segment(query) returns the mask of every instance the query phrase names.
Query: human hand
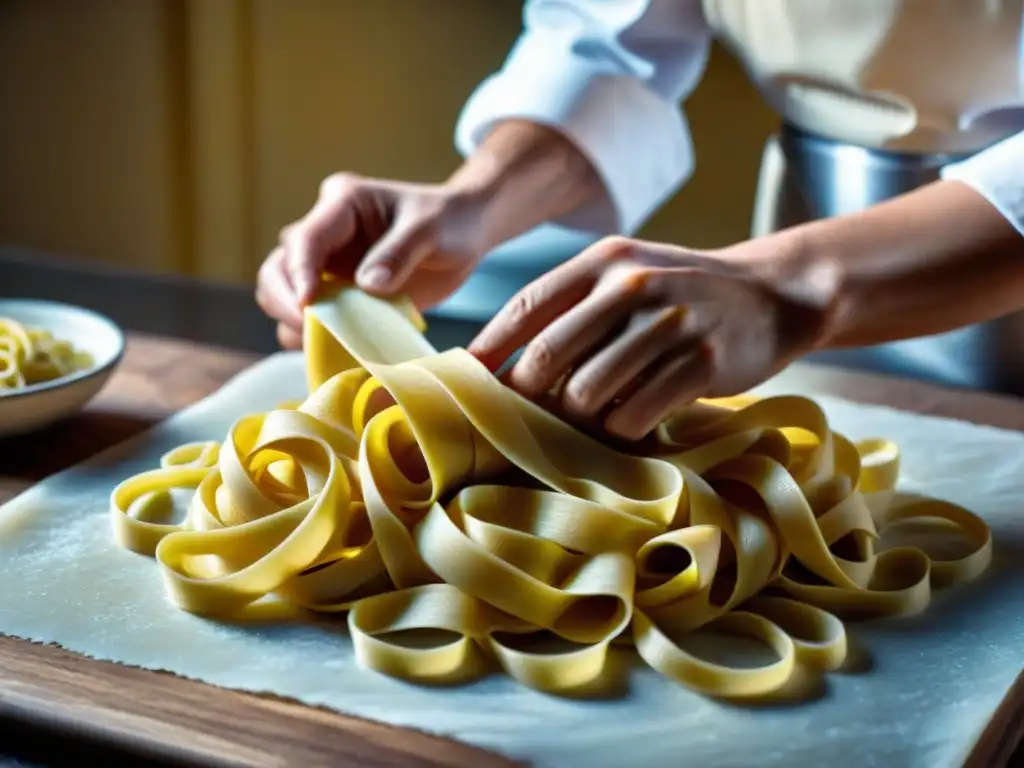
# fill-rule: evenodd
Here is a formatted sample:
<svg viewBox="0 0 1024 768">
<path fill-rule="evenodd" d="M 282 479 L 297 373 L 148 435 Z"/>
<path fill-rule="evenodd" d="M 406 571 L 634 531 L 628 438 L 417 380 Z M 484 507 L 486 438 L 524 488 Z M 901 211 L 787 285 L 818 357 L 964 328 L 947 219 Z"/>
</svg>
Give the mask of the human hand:
<svg viewBox="0 0 1024 768">
<path fill-rule="evenodd" d="M 477 241 L 479 205 L 475 197 L 448 185 L 427 185 L 363 178 L 350 174 L 335 174 L 323 181 L 317 202 L 306 216 L 282 230 L 278 247 L 264 261 L 257 280 L 256 299 L 261 308 L 278 323 L 277 337 L 284 348 L 301 348 L 302 340 L 303 308 L 314 296 L 324 272 L 355 281 L 365 291 L 384 296 L 407 294 L 421 309 L 442 302 L 462 284 L 485 251 L 485 245 Z"/>
<path fill-rule="evenodd" d="M 771 259 L 774 241 L 763 239 L 715 252 L 700 252 L 678 247 L 621 238 L 607 238 L 527 286 L 508 303 L 475 339 L 468 349 L 494 371 L 501 367 L 521 346 L 526 348 L 504 380 L 527 398 L 538 399 L 554 391 L 556 409 L 573 421 L 630 440 L 640 440 L 669 414 L 697 398 L 738 395 L 773 375 L 796 357 L 818 347 L 827 330 L 837 289 L 838 271 L 825 260 L 794 277 Z"/>
</svg>

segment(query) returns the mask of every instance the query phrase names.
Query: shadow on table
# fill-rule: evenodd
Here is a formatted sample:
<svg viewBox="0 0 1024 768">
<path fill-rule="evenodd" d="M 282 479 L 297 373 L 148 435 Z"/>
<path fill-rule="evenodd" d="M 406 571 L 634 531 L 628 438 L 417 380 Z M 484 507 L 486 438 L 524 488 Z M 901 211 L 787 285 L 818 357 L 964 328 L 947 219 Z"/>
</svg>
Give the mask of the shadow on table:
<svg viewBox="0 0 1024 768">
<path fill-rule="evenodd" d="M 972 616 L 981 615 L 993 605 L 1014 605 L 1024 578 L 1024 542 L 1007 535 L 995 537 L 991 566 L 975 580 L 932 590 L 932 598 L 920 614 L 882 619 L 844 620 L 847 631 L 847 657 L 838 670 L 822 672 L 799 665 L 785 685 L 769 695 L 752 698 L 719 699 L 724 706 L 752 709 L 788 708 L 811 705 L 828 695 L 830 681 L 844 676 L 863 675 L 878 671 L 870 650 L 870 634 L 943 636 L 968 630 Z M 315 614 L 275 598 L 265 599 L 218 623 L 247 627 L 267 637 L 278 636 L 284 641 L 297 626 L 314 626 L 351 642 L 345 614 Z M 771 666 L 778 658 L 762 642 L 702 629 L 675 639 L 682 649 L 698 659 L 738 669 Z M 557 694 L 561 698 L 596 700 L 628 697 L 634 673 L 647 665 L 630 646 L 616 644 L 611 648 L 604 673 L 594 682 Z M 950 549 L 948 530 L 939 525 L 931 539 L 920 539 L 924 530 L 907 529 L 908 542 L 898 537 L 883 542 L 889 546 L 900 546 L 914 541 L 935 561 L 961 558 L 966 552 Z M 540 634 L 528 636 L 497 635 L 501 644 L 527 652 L 556 653 L 579 650 L 580 646 L 566 647 L 566 642 Z M 453 633 L 421 631 L 391 635 L 386 639 L 410 647 L 440 646 L 459 638 Z M 444 686 L 463 684 L 493 674 L 506 674 L 493 664 L 471 670 L 462 680 L 445 682 Z M 960 546 L 975 546 L 961 540 Z"/>
<path fill-rule="evenodd" d="M 49 728 L 30 721 L 5 717 L 0 720 L 0 766 L 7 768 L 79 768 L 84 765 L 116 766 L 120 768 L 187 768 L 185 763 L 155 753 L 140 745 L 112 745 L 99 733 L 92 733 L 86 728 L 70 732 L 64 729 Z"/>
<path fill-rule="evenodd" d="M 266 639 L 277 638 L 286 643 L 298 627 L 313 627 L 352 643 L 345 614 L 320 614 L 297 607 L 270 596 L 230 616 L 209 620 L 221 625 L 246 629 Z M 598 678 L 587 683 L 552 695 L 557 698 L 593 701 L 622 699 L 629 695 L 631 682 L 635 674 L 647 666 L 632 647 L 624 644 L 611 646 L 604 668 Z M 827 675 L 798 668 L 783 688 L 756 701 L 722 700 L 725 705 L 764 708 L 809 705 L 828 694 Z M 567 643 L 545 633 L 530 638 L 501 634 L 496 636 L 504 645 L 537 652 L 562 652 L 579 650 L 580 646 Z M 386 640 L 410 648 L 436 647 L 457 639 L 456 634 L 432 629 L 389 634 Z M 492 661 L 484 661 L 482 653 L 480 663 L 472 665 L 457 679 L 434 683 L 418 682 L 409 685 L 431 688 L 456 687 L 477 682 L 493 675 L 507 675 Z M 723 661 L 720 638 L 710 636 L 701 638 L 699 632 L 687 636 L 686 648 L 703 659 Z M 867 657 L 853 640 L 851 656 L 855 661 L 847 673 L 861 673 L 870 667 L 861 661 Z M 768 648 L 760 648 L 747 660 L 752 665 L 770 663 Z M 731 654 L 734 661 L 736 649 Z"/>
<path fill-rule="evenodd" d="M 161 420 L 155 416 L 149 417 L 114 411 L 90 410 L 31 433 L 0 439 L 0 466 L 4 475 L 35 482 L 87 459 L 101 451 L 149 429 Z"/>
</svg>

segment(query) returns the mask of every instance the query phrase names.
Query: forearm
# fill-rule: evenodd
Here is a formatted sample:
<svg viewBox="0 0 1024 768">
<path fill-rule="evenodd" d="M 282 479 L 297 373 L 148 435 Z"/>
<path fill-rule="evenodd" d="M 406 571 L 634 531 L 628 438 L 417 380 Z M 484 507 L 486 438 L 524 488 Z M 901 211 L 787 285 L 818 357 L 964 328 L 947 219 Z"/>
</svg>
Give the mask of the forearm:
<svg viewBox="0 0 1024 768">
<path fill-rule="evenodd" d="M 562 216 L 603 196 L 606 191 L 592 164 L 574 144 L 557 130 L 527 121 L 511 120 L 499 124 L 482 144 L 449 179 L 448 184 L 459 191 L 478 198 L 481 204 L 480 236 L 490 249 L 543 223 Z"/>
<path fill-rule="evenodd" d="M 774 235 L 780 256 L 777 278 L 792 291 L 816 293 L 800 285 L 812 272 L 827 276 L 826 316 L 818 344 L 819 348 L 861 346 L 939 333 L 995 318 L 1024 307 L 1024 238 L 986 199 L 969 187 L 956 181 L 941 181 L 876 206 L 861 213 L 814 222 Z"/>
</svg>

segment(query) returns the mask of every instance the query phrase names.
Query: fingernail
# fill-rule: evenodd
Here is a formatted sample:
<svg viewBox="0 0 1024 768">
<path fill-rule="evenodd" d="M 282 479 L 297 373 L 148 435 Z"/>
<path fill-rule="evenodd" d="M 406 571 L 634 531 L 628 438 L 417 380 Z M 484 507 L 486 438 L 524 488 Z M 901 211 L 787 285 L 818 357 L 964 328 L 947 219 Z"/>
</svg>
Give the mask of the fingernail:
<svg viewBox="0 0 1024 768">
<path fill-rule="evenodd" d="M 370 288 L 381 289 L 387 286 L 391 278 L 391 273 L 386 267 L 378 266 L 368 268 L 365 272 L 360 272 L 359 281 L 362 285 Z"/>
</svg>

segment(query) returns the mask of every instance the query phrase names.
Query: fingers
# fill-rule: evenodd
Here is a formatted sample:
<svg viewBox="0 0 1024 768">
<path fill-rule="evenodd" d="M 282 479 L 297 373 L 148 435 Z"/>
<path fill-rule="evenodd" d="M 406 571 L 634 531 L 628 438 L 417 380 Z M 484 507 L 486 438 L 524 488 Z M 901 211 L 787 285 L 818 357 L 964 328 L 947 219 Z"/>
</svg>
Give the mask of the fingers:
<svg viewBox="0 0 1024 768">
<path fill-rule="evenodd" d="M 382 232 L 386 226 L 386 215 L 376 197 L 384 192 L 373 183 L 349 174 L 334 174 L 323 182 L 317 202 L 306 216 L 281 231 L 280 245 L 268 259 L 261 271 L 258 298 L 267 313 L 301 332 L 301 309 L 313 299 L 330 260 L 351 245 L 359 233 L 361 216 L 366 210 L 375 221 L 362 223 Z"/>
<path fill-rule="evenodd" d="M 266 314 L 301 333 L 303 319 L 296 292 L 290 275 L 286 267 L 286 258 L 284 249 L 279 247 L 274 250 L 261 267 L 257 282 L 256 301 Z"/>
<path fill-rule="evenodd" d="M 602 251 L 598 244 L 539 278 L 521 290 L 503 307 L 470 344 L 469 351 L 493 370 L 499 366 L 521 347 L 527 344 L 564 313 L 588 296 L 599 280 L 608 261 L 607 245 Z M 539 356 L 544 357 L 543 346 Z"/>
<path fill-rule="evenodd" d="M 713 391 L 730 390 L 766 371 L 777 345 L 773 335 L 772 308 L 765 304 L 758 281 L 750 279 L 739 264 L 722 264 L 711 255 L 615 238 L 598 244 L 520 291 L 469 345 L 469 351 L 494 371 L 518 350 L 526 347 L 504 381 L 537 402 L 551 400 L 564 417 L 577 424 L 601 423 L 607 436 L 639 441 L 675 410 Z M 715 365 L 724 361 L 726 369 L 719 371 Z"/>
<path fill-rule="evenodd" d="M 279 344 L 285 349 L 302 349 L 303 318 L 298 306 L 295 291 L 285 265 L 285 255 L 283 249 L 277 248 L 265 262 L 260 271 L 256 294 L 257 303 L 268 315 L 278 321 L 276 332 Z"/>
<path fill-rule="evenodd" d="M 357 223 L 354 196 L 360 193 L 357 187 L 347 188 L 335 197 L 321 198 L 307 216 L 298 223 L 287 228 L 282 233 L 281 242 L 286 252 L 286 268 L 296 293 L 298 305 L 302 306 L 312 299 L 319 285 L 323 270 L 332 253 L 341 248 L 353 237 Z"/>
<path fill-rule="evenodd" d="M 671 413 L 706 394 L 711 384 L 714 372 L 713 357 L 710 346 L 702 343 L 666 358 L 664 362 L 656 364 L 652 373 L 621 405 L 617 406 L 605 420 L 605 428 L 612 434 L 630 440 L 640 440 L 650 432 Z"/>
<path fill-rule="evenodd" d="M 556 269 L 533 282 L 513 296 L 475 338 L 468 350 L 490 368 L 495 369 L 540 332 L 552 321 L 587 296 L 593 283 L 575 274 Z"/>
<path fill-rule="evenodd" d="M 554 384 L 591 353 L 595 347 L 625 321 L 629 313 L 634 307 L 627 295 L 615 288 L 594 291 L 582 301 L 557 318 L 528 344 L 520 358 L 512 368 L 510 378 L 513 387 L 528 397 L 535 397 L 551 389 Z"/>
<path fill-rule="evenodd" d="M 414 274 L 418 266 L 436 250 L 436 240 L 433 223 L 430 219 L 415 221 L 397 221 L 369 251 L 356 272 L 356 283 L 363 289 L 371 292 L 392 293 L 401 291 Z"/>
<path fill-rule="evenodd" d="M 616 398 L 624 395 L 627 389 L 646 369 L 671 350 L 681 348 L 696 341 L 694 323 L 687 323 L 687 313 L 682 307 L 671 306 L 637 313 L 619 336 L 588 360 L 573 373 L 562 393 L 562 408 L 576 418 L 589 418 L 597 415 Z"/>
<path fill-rule="evenodd" d="M 459 194 L 444 185 L 430 186 L 362 178 L 340 173 L 325 180 L 315 206 L 301 220 L 282 230 L 279 250 L 261 271 L 261 285 L 258 292 L 260 304 L 276 319 L 300 330 L 302 308 L 314 299 L 324 273 L 346 280 L 353 280 L 365 291 L 390 297 L 403 292 L 422 308 L 441 302 L 463 283 L 478 259 L 470 232 L 479 224 L 479 199 Z M 288 280 L 281 279 L 281 269 Z"/>
<path fill-rule="evenodd" d="M 278 341 L 281 347 L 288 350 L 298 350 L 302 348 L 303 344 L 303 338 L 301 330 L 297 330 L 291 326 L 280 322 L 277 327 L 277 335 Z"/>
</svg>

